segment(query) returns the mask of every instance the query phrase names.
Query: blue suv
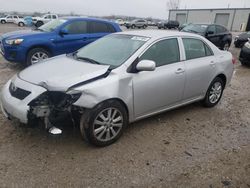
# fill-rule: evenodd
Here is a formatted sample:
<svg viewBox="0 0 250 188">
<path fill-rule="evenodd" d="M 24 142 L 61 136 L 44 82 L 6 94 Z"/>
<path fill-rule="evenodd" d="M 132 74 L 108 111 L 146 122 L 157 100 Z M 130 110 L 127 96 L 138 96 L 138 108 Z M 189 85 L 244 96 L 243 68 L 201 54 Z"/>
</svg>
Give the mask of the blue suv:
<svg viewBox="0 0 250 188">
<path fill-rule="evenodd" d="M 28 66 L 36 63 L 44 59 L 54 56 L 67 53 L 71 53 L 92 42 L 108 34 L 116 32 L 120 32 L 121 30 L 118 24 L 108 21 L 99 19 L 91 18 L 63 18 L 61 19 L 54 20 L 38 28 L 33 30 L 29 30 L 17 31 L 4 34 L 0 38 L 0 52 L 4 57 L 7 61 L 22 63 Z"/>
</svg>

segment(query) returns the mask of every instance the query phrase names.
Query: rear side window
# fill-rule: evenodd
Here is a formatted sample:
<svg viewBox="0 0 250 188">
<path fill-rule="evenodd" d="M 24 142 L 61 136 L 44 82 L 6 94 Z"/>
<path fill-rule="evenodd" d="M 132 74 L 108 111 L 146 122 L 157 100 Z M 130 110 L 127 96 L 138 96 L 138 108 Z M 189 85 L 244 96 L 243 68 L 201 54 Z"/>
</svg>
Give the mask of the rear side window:
<svg viewBox="0 0 250 188">
<path fill-rule="evenodd" d="M 202 41 L 198 39 L 185 38 L 183 39 L 184 49 L 185 47 L 186 60 L 194 59 L 199 58 L 200 58 L 213 55 L 213 54 L 210 48 Z"/>
<path fill-rule="evenodd" d="M 110 24 L 102 22 L 90 22 L 90 33 L 110 33 L 115 31 L 113 27 L 113 26 L 110 25 Z"/>
<path fill-rule="evenodd" d="M 67 29 L 68 33 L 71 34 L 83 34 L 87 33 L 87 22 L 85 21 L 75 21 L 71 23 L 66 26 L 65 25 L 65 29 Z"/>
<path fill-rule="evenodd" d="M 140 60 L 151 60 L 155 62 L 157 67 L 173 63 L 179 62 L 180 60 L 179 48 L 177 39 L 165 39 L 167 40 L 160 41 L 151 46 L 140 58 Z"/>
<path fill-rule="evenodd" d="M 52 19 L 57 19 L 56 15 L 52 15 Z"/>
</svg>

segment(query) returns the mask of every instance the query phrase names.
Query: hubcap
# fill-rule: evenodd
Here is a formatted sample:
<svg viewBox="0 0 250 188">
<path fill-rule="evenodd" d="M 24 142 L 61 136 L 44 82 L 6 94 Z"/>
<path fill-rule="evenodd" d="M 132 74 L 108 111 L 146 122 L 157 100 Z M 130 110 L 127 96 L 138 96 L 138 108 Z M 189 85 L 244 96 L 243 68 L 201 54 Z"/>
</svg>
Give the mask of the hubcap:
<svg viewBox="0 0 250 188">
<path fill-rule="evenodd" d="M 227 51 L 229 50 L 229 44 L 227 42 L 224 46 L 224 50 Z"/>
<path fill-rule="evenodd" d="M 219 82 L 215 82 L 211 89 L 209 94 L 209 98 L 210 102 L 214 104 L 214 103 L 218 102 L 219 98 L 220 99 L 222 92 L 222 84 Z"/>
<path fill-rule="evenodd" d="M 33 55 L 31 58 L 31 64 L 35 64 L 43 60 L 48 58 L 48 55 L 46 53 L 42 52 L 37 52 L 34 54 Z"/>
<path fill-rule="evenodd" d="M 123 117 L 121 113 L 118 109 L 114 108 L 107 108 L 98 114 L 94 121 L 94 135 L 98 141 L 107 141 L 111 140 L 117 136 L 121 130 L 123 125 Z"/>
</svg>

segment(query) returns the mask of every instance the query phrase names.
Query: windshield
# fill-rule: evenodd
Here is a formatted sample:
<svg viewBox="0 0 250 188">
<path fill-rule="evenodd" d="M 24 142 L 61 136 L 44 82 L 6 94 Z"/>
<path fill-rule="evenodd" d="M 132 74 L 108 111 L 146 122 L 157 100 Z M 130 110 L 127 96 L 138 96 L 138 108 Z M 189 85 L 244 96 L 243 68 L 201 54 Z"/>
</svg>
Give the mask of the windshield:
<svg viewBox="0 0 250 188">
<path fill-rule="evenodd" d="M 142 45 L 146 43 L 150 38 L 137 36 L 127 35 L 120 35 L 116 34 L 114 35 L 110 35 L 100 39 L 95 42 L 88 45 L 79 50 L 76 55 L 76 58 L 86 60 L 90 62 L 95 62 L 98 64 L 110 65 L 111 70 L 112 69 L 117 67 L 124 63 L 127 59 L 135 53 Z"/>
<path fill-rule="evenodd" d="M 204 33 L 206 30 L 208 26 L 207 25 L 197 24 L 190 24 L 192 25 L 187 25 L 187 26 L 183 28 L 183 31 L 189 32 L 200 33 Z"/>
<path fill-rule="evenodd" d="M 59 26 L 65 22 L 67 21 L 62 19 L 56 19 L 58 20 L 53 20 L 45 24 L 38 28 L 38 29 L 46 32 L 50 32 L 53 31 Z"/>
</svg>

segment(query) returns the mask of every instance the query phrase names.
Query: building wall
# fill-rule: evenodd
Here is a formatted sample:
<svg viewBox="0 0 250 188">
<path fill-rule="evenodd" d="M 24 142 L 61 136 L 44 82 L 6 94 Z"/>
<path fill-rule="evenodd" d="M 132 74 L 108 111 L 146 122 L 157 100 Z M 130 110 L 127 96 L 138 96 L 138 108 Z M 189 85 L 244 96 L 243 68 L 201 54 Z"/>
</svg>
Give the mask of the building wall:
<svg viewBox="0 0 250 188">
<path fill-rule="evenodd" d="M 229 14 L 229 18 L 228 23 L 226 26 L 229 30 L 236 31 L 240 31 L 241 25 L 243 23 L 247 24 L 250 11 L 250 9 L 220 9 L 222 10 L 216 9 L 210 9 L 212 10 L 205 9 L 203 10 L 199 9 L 197 10 L 170 10 L 169 15 L 169 19 L 172 20 L 176 20 L 177 16 L 177 14 L 186 14 L 186 22 L 189 23 L 215 23 L 216 15 L 219 14 Z"/>
</svg>

